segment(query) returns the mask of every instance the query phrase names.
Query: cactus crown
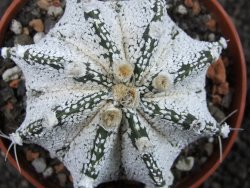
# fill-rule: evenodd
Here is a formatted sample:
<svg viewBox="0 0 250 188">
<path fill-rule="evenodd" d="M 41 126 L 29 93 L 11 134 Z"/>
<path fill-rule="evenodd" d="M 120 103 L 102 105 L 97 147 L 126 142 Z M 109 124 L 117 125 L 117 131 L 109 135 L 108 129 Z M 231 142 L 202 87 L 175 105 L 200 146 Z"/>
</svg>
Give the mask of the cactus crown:
<svg viewBox="0 0 250 188">
<path fill-rule="evenodd" d="M 151 187 L 167 187 L 172 184 L 173 178 L 170 169 L 176 157 L 186 145 L 203 136 L 220 135 L 227 136 L 229 128 L 226 124 L 219 125 L 210 114 L 207 108 L 205 90 L 205 76 L 208 66 L 218 58 L 222 49 L 226 47 L 225 39 L 213 43 L 197 41 L 191 38 L 180 29 L 169 17 L 166 11 L 165 0 L 150 0 L 106 1 L 68 0 L 64 15 L 56 26 L 38 44 L 2 49 L 2 56 L 13 59 L 22 70 L 26 79 L 27 95 L 27 115 L 21 126 L 14 134 L 16 139 L 11 139 L 15 144 L 26 143 L 36 143 L 47 149 L 51 155 L 57 156 L 67 167 L 71 171 L 74 181 L 74 187 L 92 188 L 102 182 L 125 178 L 140 181 Z"/>
</svg>

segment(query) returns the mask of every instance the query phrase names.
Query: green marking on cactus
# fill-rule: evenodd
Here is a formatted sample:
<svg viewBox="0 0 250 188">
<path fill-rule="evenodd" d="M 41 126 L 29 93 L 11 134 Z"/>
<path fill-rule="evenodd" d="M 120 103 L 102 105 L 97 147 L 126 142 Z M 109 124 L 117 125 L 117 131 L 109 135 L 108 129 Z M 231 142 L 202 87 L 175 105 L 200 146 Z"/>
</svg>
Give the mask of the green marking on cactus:
<svg viewBox="0 0 250 188">
<path fill-rule="evenodd" d="M 24 56 L 23 58 L 28 64 L 33 65 L 37 63 L 38 64 L 42 65 L 46 65 L 50 66 L 55 69 L 59 70 L 59 69 L 63 68 L 63 62 L 67 61 L 62 57 L 60 57 L 50 56 L 41 52 L 36 52 L 30 49 L 29 49 L 24 52 Z"/>
<path fill-rule="evenodd" d="M 151 9 L 153 10 L 155 14 L 151 21 L 151 23 L 149 23 L 144 33 L 143 34 L 142 41 L 144 41 L 144 45 L 143 46 L 140 50 L 142 55 L 138 58 L 135 65 L 135 70 L 134 70 L 136 77 L 135 75 L 135 80 L 139 82 L 142 78 L 142 74 L 143 74 L 145 70 L 149 65 L 150 60 L 153 54 L 153 52 L 157 46 L 159 41 L 158 39 L 152 38 L 149 33 L 150 31 L 150 26 L 155 22 L 161 22 L 164 15 L 164 2 L 161 0 L 155 0 L 154 5 L 155 6 Z"/>
<path fill-rule="evenodd" d="M 99 172 L 97 171 L 96 170 L 97 165 L 99 165 L 101 161 L 104 157 L 105 151 L 104 153 L 105 146 L 104 146 L 108 137 L 113 133 L 106 130 L 101 126 L 99 124 L 97 131 L 94 141 L 93 148 L 91 151 L 90 160 L 88 164 L 85 164 L 84 163 L 82 172 L 87 175 L 87 176 L 92 178 L 95 179 L 98 177 Z"/>
<path fill-rule="evenodd" d="M 95 68 L 91 68 L 91 64 L 89 63 L 84 63 L 86 66 L 86 72 L 84 76 L 79 77 L 75 77 L 74 80 L 76 80 L 76 81 L 85 83 L 89 81 L 102 85 L 108 88 L 110 88 L 114 85 L 112 81 L 105 75 L 102 73 L 97 72 L 97 71 L 93 69 Z"/>
<path fill-rule="evenodd" d="M 179 34 L 179 31 L 175 29 L 175 26 L 172 30 L 171 37 L 172 41 L 173 39 L 174 41 Z"/>
<path fill-rule="evenodd" d="M 59 122 L 59 125 L 68 117 L 78 113 L 86 113 L 86 109 L 89 112 L 99 106 L 101 101 L 107 99 L 107 97 L 108 93 L 106 92 L 100 91 L 100 92 L 92 94 L 87 95 L 83 97 L 78 101 L 74 103 L 71 101 L 66 102 L 65 105 L 67 107 L 63 108 L 60 106 L 58 106 L 52 110 L 56 113 L 56 116 Z"/>
<path fill-rule="evenodd" d="M 40 119 L 38 120 L 37 120 L 27 125 L 24 129 L 18 130 L 18 132 L 20 135 L 20 137 L 24 140 L 30 139 L 36 137 L 34 138 L 38 138 L 42 136 L 42 134 L 40 133 L 42 133 L 44 128 L 42 124 L 43 120 L 44 119 Z"/>
<path fill-rule="evenodd" d="M 163 178 L 162 172 L 159 168 L 157 164 L 152 155 L 153 154 L 143 154 L 142 158 L 145 164 L 146 164 L 147 170 L 148 168 L 150 178 L 153 180 L 155 185 L 161 187 L 165 185 L 166 184 L 164 179 Z"/>
<path fill-rule="evenodd" d="M 139 138 L 144 138 L 144 137 L 148 138 L 148 135 L 145 127 L 143 127 L 139 119 L 136 111 L 132 109 L 128 108 L 122 108 L 124 115 L 126 118 L 128 122 L 129 130 L 130 128 L 131 132 L 129 135 L 130 138 L 134 147 L 137 149 L 139 149 L 137 145 L 136 144 L 136 140 L 141 139 Z"/>
<path fill-rule="evenodd" d="M 165 109 L 159 107 L 156 102 L 147 102 L 143 101 L 144 107 L 142 108 L 144 112 L 148 114 L 151 118 L 159 118 L 164 120 L 164 119 L 181 126 L 182 129 L 185 130 L 189 130 L 197 126 L 201 126 L 201 122 L 199 122 L 198 118 L 191 114 L 192 113 L 186 112 L 184 111 L 180 113 L 176 113 L 175 111 L 167 108 L 163 108 Z M 218 132 L 219 131 L 219 127 L 217 124 L 215 127 L 214 123 L 210 122 L 206 122 L 203 130 L 200 131 L 201 133 L 214 134 Z"/>
<path fill-rule="evenodd" d="M 193 123 L 197 123 L 198 119 L 193 115 L 189 113 L 184 111 L 181 113 L 180 114 L 176 112 L 172 109 L 168 109 L 167 107 L 163 108 L 160 108 L 157 103 L 158 102 L 149 102 L 142 100 L 142 102 L 144 105 L 142 108 L 144 112 L 144 113 L 148 114 L 151 118 L 157 118 L 164 119 L 176 124 L 181 125 L 182 129 L 185 130 L 189 130 L 191 127 Z"/>
<path fill-rule="evenodd" d="M 101 11 L 97 9 L 89 12 L 85 12 L 84 15 L 86 20 L 89 20 L 87 19 L 92 18 L 93 24 L 94 25 L 92 25 L 96 35 L 101 39 L 100 46 L 101 46 L 109 51 L 105 54 L 102 54 L 104 58 L 108 58 L 110 62 L 110 67 L 112 67 L 114 60 L 114 54 L 117 54 L 115 55 L 120 56 L 120 52 L 121 53 L 117 48 L 114 41 L 111 41 L 110 33 L 109 33 L 108 29 L 107 29 L 103 19 L 102 18 L 100 12 Z"/>
<path fill-rule="evenodd" d="M 69 144 L 65 144 L 62 148 L 58 149 L 55 151 L 57 155 L 61 157 L 62 158 L 64 158 L 66 154 L 69 150 L 70 149 L 70 145 Z"/>
<path fill-rule="evenodd" d="M 154 92 L 152 91 L 156 88 L 153 87 L 153 81 L 162 71 L 163 70 L 158 70 L 160 71 L 157 71 L 154 75 L 150 76 L 149 80 L 145 81 L 143 87 L 143 92 L 140 93 L 142 93 L 142 97 L 143 96 L 147 95 L 147 93 L 152 92 Z"/>
<path fill-rule="evenodd" d="M 214 126 L 214 123 L 210 122 L 208 122 L 206 121 L 204 129 L 199 132 L 208 134 L 213 135 L 217 133 L 219 136 L 220 134 L 221 125 L 220 124 L 216 124 L 216 126 Z"/>
<path fill-rule="evenodd" d="M 180 69 L 178 71 L 170 73 L 173 74 L 177 74 L 177 75 L 174 80 L 174 83 L 177 83 L 183 80 L 187 77 L 191 75 L 191 73 L 195 72 L 199 72 L 199 70 L 202 70 L 206 65 L 211 64 L 214 60 L 214 59 L 210 51 L 201 51 L 203 52 L 199 53 L 200 57 L 196 62 L 192 62 L 189 64 L 182 64 Z"/>
</svg>

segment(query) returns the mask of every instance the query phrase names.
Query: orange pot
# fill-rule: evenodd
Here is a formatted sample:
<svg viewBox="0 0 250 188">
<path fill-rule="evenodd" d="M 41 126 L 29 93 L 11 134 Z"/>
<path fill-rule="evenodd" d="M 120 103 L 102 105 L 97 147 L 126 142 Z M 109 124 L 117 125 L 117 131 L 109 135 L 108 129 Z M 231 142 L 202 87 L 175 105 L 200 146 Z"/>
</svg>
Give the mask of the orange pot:
<svg viewBox="0 0 250 188">
<path fill-rule="evenodd" d="M 227 14 L 221 6 L 216 0 L 204 0 L 205 4 L 215 17 L 222 32 L 224 37 L 229 41 L 229 45 L 228 49 L 234 63 L 231 65 L 233 70 L 232 75 L 235 81 L 234 86 L 235 91 L 231 106 L 230 111 L 237 109 L 237 114 L 231 117 L 228 121 L 229 125 L 234 128 L 240 128 L 242 121 L 244 113 L 246 96 L 246 69 L 245 60 L 241 43 L 237 32 L 232 22 Z M 209 158 L 206 163 L 202 166 L 200 171 L 190 175 L 178 183 L 177 187 L 181 188 L 186 187 L 194 188 L 199 186 L 217 169 L 220 164 L 219 153 L 220 151 L 216 150 Z M 0 22 L 0 43 L 2 43 L 5 35 L 6 30 L 10 22 L 14 17 L 17 13 L 20 8 L 25 4 L 27 0 L 13 0 L 12 4 L 8 8 Z M 20 159 L 20 165 L 22 170 L 21 174 L 31 183 L 36 187 L 57 187 L 57 186 L 47 181 L 42 180 L 40 176 L 31 168 L 27 161 Z M 225 139 L 223 143 L 223 159 L 227 156 L 237 136 L 237 131 L 233 131 L 228 139 Z M 5 154 L 9 144 L 6 140 L 0 139 L 0 147 Z M 8 159 L 13 166 L 17 168 L 16 163 L 12 155 L 8 155 Z M 131 184 L 127 184 L 126 187 L 130 187 Z M 120 183 L 118 186 L 120 187 Z"/>
</svg>

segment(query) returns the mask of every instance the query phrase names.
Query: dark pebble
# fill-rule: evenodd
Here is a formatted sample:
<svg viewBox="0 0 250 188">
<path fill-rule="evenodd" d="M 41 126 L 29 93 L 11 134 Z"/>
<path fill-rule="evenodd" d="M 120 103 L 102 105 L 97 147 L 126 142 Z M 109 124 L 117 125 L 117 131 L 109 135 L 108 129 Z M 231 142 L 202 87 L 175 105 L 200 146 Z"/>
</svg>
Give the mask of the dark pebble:
<svg viewBox="0 0 250 188">
<path fill-rule="evenodd" d="M 18 35 L 14 37 L 14 42 L 15 44 L 24 45 L 28 45 L 33 43 L 33 39 L 28 35 L 23 34 L 19 35 Z"/>
</svg>

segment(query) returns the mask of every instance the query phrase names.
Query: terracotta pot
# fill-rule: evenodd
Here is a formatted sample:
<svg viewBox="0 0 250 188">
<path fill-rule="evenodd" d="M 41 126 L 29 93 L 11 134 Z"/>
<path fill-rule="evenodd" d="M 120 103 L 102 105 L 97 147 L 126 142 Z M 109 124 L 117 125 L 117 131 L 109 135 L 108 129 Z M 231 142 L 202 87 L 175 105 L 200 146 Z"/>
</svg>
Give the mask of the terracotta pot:
<svg viewBox="0 0 250 188">
<path fill-rule="evenodd" d="M 203 0 L 208 8 L 214 15 L 222 32 L 224 37 L 229 40 L 229 51 L 233 62 L 232 66 L 234 82 L 233 86 L 235 91 L 232 103 L 230 109 L 230 111 L 237 109 L 237 114 L 231 117 L 228 121 L 231 127 L 236 128 L 240 128 L 242 121 L 244 113 L 246 96 L 246 69 L 244 56 L 242 46 L 237 32 L 228 15 L 217 1 L 218 0 Z M 178 183 L 177 187 L 181 188 L 186 187 L 190 187 L 192 188 L 200 186 L 213 172 L 217 169 L 220 164 L 219 157 L 219 153 L 218 148 L 202 167 L 200 171 L 190 175 Z M 3 41 L 7 27 L 18 11 L 25 3 L 28 0 L 13 0 L 12 4 L 9 7 L 2 18 L 0 24 L 0 44 Z M 40 176 L 31 168 L 27 161 L 20 159 L 21 167 L 22 171 L 21 174 L 31 183 L 36 187 L 55 187 L 57 186 L 47 181 L 42 180 Z M 223 159 L 227 156 L 237 136 L 237 131 L 233 131 L 228 139 L 225 139 L 223 143 Z M 131 183 L 126 183 L 121 186 L 121 182 L 115 185 L 115 187 L 140 187 L 141 184 Z M 0 139 L 0 146 L 3 152 L 6 152 L 9 144 L 6 140 Z M 8 158 L 12 165 L 17 168 L 16 163 L 12 155 L 9 155 Z"/>
</svg>

